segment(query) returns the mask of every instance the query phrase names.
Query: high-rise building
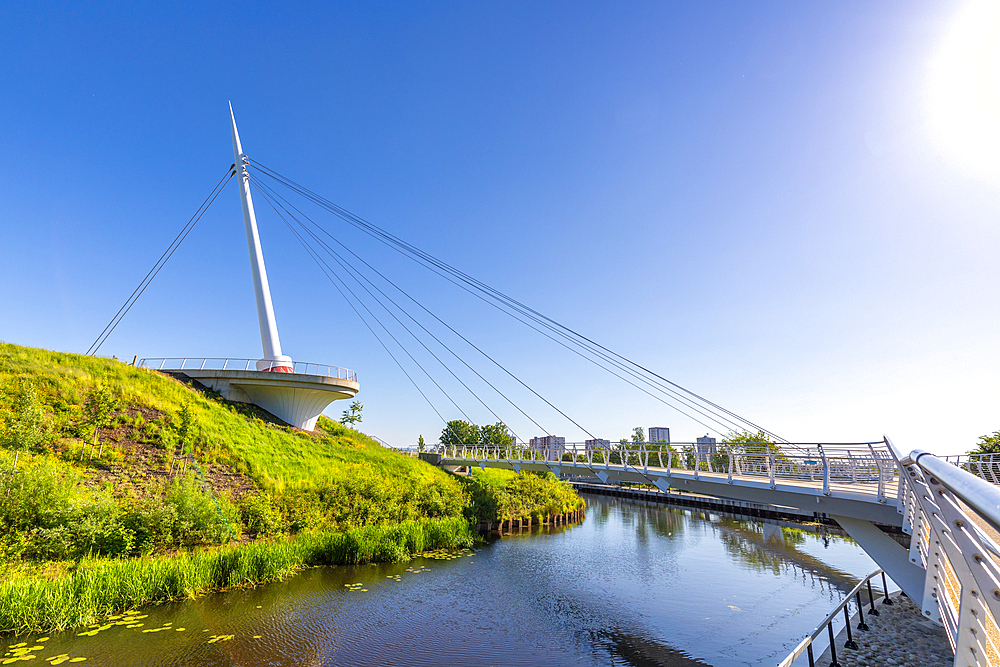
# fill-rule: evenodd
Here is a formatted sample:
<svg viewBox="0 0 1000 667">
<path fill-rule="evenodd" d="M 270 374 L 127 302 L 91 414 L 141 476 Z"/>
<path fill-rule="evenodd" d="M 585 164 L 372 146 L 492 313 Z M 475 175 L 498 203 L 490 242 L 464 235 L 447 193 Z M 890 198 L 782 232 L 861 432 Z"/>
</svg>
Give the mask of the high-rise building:
<svg viewBox="0 0 1000 667">
<path fill-rule="evenodd" d="M 664 441 L 670 444 L 670 429 L 666 427 L 649 427 L 648 432 L 648 442 L 653 443 Z"/>
<path fill-rule="evenodd" d="M 610 441 L 605 439 L 595 438 L 597 439 L 589 439 L 585 441 L 586 453 L 589 457 L 596 450 L 605 451 L 610 448 Z"/>
<path fill-rule="evenodd" d="M 557 436 L 538 436 L 530 439 L 530 449 L 535 452 L 543 456 L 544 460 L 560 460 L 565 452 L 565 437 Z"/>
<path fill-rule="evenodd" d="M 717 453 L 716 439 L 707 435 L 696 439 L 695 451 L 698 462 L 705 462 L 709 460 L 709 458 Z"/>
</svg>

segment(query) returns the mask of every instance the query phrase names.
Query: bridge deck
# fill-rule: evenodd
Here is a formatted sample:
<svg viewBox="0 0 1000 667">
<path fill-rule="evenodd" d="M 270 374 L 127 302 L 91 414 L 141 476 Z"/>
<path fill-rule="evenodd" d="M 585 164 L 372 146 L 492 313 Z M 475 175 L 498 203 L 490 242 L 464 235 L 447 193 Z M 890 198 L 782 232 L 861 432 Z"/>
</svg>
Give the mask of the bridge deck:
<svg viewBox="0 0 1000 667">
<path fill-rule="evenodd" d="M 897 510 L 898 474 L 894 459 L 884 449 L 878 450 L 870 443 L 863 443 L 863 449 L 839 450 L 790 445 L 780 451 L 745 446 L 703 461 L 692 460 L 689 453 L 686 467 L 648 465 L 656 463 L 684 461 L 679 454 L 644 446 L 596 454 L 592 449 L 585 452 L 556 452 L 549 456 L 531 450 L 475 446 L 451 446 L 440 450 L 442 466 L 474 466 L 551 472 L 598 478 L 606 482 L 624 482 L 653 485 L 664 490 L 669 487 L 726 498 L 794 507 L 810 513 L 847 516 L 895 526 L 900 526 L 901 516 Z"/>
</svg>

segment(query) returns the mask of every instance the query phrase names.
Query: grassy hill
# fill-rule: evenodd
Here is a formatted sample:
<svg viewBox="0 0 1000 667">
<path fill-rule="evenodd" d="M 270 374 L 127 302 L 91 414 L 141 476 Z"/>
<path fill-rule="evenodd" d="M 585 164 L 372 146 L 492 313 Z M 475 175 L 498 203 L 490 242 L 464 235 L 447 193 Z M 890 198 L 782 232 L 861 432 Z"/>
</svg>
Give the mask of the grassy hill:
<svg viewBox="0 0 1000 667">
<path fill-rule="evenodd" d="M 450 474 L 413 458 L 385 449 L 363 434 L 321 417 L 318 429 L 310 434 L 279 423 L 253 406 L 231 403 L 210 392 L 198 392 L 167 376 L 113 360 L 0 344 L 0 475 L 0 489 L 10 501 L 0 505 L 0 557 L 9 564 L 8 573 L 42 561 L 70 561 L 86 555 L 132 556 L 312 529 L 333 530 L 427 518 L 461 517 L 468 503 L 462 482 Z M 103 396 L 113 404 L 102 429 L 89 408 Z"/>
<path fill-rule="evenodd" d="M 0 564 L 0 631 L 63 627 L 83 623 L 134 606 L 215 589 L 274 580 L 306 566 L 404 559 L 419 550 L 471 546 L 473 523 L 568 512 L 583 506 L 575 492 L 552 476 L 522 475 L 499 471 L 463 478 L 383 447 L 360 432 L 321 417 L 313 433 L 289 427 L 253 405 L 230 403 L 214 392 L 196 390 L 168 376 L 112 360 L 0 343 Z"/>
</svg>

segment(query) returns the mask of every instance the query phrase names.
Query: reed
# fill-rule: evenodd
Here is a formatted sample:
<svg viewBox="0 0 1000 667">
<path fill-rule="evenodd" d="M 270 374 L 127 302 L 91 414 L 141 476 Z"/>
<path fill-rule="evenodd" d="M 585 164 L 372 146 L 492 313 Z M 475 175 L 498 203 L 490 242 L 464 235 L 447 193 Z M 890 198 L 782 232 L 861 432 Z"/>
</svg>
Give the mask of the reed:
<svg viewBox="0 0 1000 667">
<path fill-rule="evenodd" d="M 71 573 L 55 578 L 15 577 L 0 583 L 0 632 L 31 633 L 90 624 L 101 618 L 145 605 L 192 597 L 209 592 L 246 587 L 279 580 L 308 567 L 402 561 L 421 551 L 472 546 L 474 535 L 467 522 L 459 518 L 410 520 L 390 525 L 370 525 L 335 533 L 304 533 L 293 539 L 225 547 L 214 550 L 150 558 L 83 562 Z"/>
</svg>

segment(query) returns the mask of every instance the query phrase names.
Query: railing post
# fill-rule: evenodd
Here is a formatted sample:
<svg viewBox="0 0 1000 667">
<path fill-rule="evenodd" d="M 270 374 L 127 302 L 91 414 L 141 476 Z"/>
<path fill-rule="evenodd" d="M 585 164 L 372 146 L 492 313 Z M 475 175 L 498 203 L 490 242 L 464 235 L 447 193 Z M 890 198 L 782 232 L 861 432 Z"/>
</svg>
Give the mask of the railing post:
<svg viewBox="0 0 1000 667">
<path fill-rule="evenodd" d="M 835 642 L 835 638 L 832 625 L 832 619 L 827 625 L 829 636 L 829 642 L 831 654 L 831 660 L 830 667 L 841 667 L 837 660 Z"/>
<path fill-rule="evenodd" d="M 879 503 L 886 504 L 887 500 L 884 491 L 884 483 L 882 466 L 880 460 L 871 444 L 868 445 L 878 472 L 877 498 Z"/>
<path fill-rule="evenodd" d="M 886 577 L 884 572 L 882 572 L 881 575 L 883 586 L 884 596 L 882 604 L 891 606 L 895 603 L 891 599 L 887 588 L 887 584 Z"/>
<path fill-rule="evenodd" d="M 823 493 L 828 496 L 831 495 L 830 486 L 830 478 L 829 463 L 822 445 L 817 444 L 818 451 L 819 451 L 823 466 Z"/>
<path fill-rule="evenodd" d="M 876 609 L 873 595 L 870 576 L 867 581 L 867 586 L 869 598 L 869 604 L 870 606 L 869 615 L 875 616 L 879 616 L 880 612 Z M 884 578 L 884 572 L 883 575 Z"/>
<path fill-rule="evenodd" d="M 856 600 L 859 610 L 859 623 L 857 627 L 858 630 L 867 631 L 870 629 L 864 620 L 863 603 L 862 605 L 860 590 L 856 594 Z"/>
<path fill-rule="evenodd" d="M 849 615 L 849 603 L 843 607 L 846 622 L 847 638 L 844 647 L 848 649 L 858 650 L 858 645 L 853 639 Z"/>
<path fill-rule="evenodd" d="M 775 457 L 773 451 L 766 445 L 768 456 L 767 460 L 768 464 L 769 480 L 771 489 L 776 489 L 775 470 Z"/>
</svg>

